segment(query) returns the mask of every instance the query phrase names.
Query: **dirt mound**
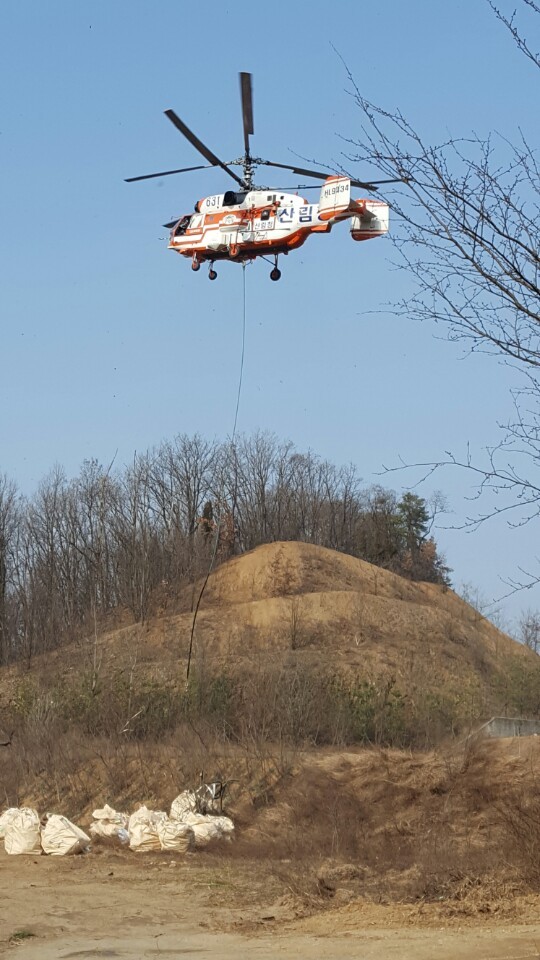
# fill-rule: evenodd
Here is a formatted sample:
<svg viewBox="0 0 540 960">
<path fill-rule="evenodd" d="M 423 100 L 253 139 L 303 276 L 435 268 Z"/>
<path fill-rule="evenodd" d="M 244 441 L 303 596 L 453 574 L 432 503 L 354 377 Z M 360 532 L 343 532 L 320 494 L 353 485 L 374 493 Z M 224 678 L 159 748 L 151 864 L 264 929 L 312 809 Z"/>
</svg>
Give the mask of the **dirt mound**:
<svg viewBox="0 0 540 960">
<path fill-rule="evenodd" d="M 414 691 L 457 689 L 476 701 L 476 716 L 489 716 L 493 685 L 506 683 L 509 662 L 534 663 L 535 655 L 508 637 L 448 588 L 433 584 L 412 582 L 356 558 L 321 547 L 293 542 L 267 544 L 223 564 L 210 576 L 196 622 L 193 657 L 208 670 L 224 670 L 281 661 L 285 666 L 300 662 L 360 673 L 392 676 L 399 687 L 414 697 Z M 134 663 L 154 679 L 177 678 L 184 671 L 199 584 L 182 592 L 173 612 L 167 612 L 143 625 L 127 626 L 35 659 L 39 675 L 71 672 L 81 666 L 81 654 L 86 668 L 99 659 L 100 670 L 133 670 Z"/>
<path fill-rule="evenodd" d="M 197 621 L 196 648 L 207 659 L 239 660 L 274 656 L 294 650 L 296 656 L 319 663 L 330 662 L 337 667 L 391 673 L 401 685 L 435 688 L 457 682 L 481 694 L 497 673 L 504 670 L 509 658 L 534 660 L 530 652 L 500 631 L 451 590 L 440 585 L 411 582 L 364 561 L 328 549 L 302 543 L 272 543 L 225 563 L 210 577 Z M 175 635 L 187 645 L 192 619 L 187 610 L 171 622 Z M 185 610 L 192 592 L 181 597 Z"/>
<path fill-rule="evenodd" d="M 301 542 L 278 542 L 263 545 L 248 553 L 230 560 L 215 571 L 208 584 L 206 602 L 232 603 L 257 601 L 289 595 L 337 591 L 359 591 L 374 595 L 387 596 L 399 595 L 399 584 L 409 583 L 401 578 L 357 558 L 325 548 Z"/>
<path fill-rule="evenodd" d="M 359 559 L 311 544 L 285 542 L 264 545 L 223 565 L 210 577 L 197 623 L 199 641 L 211 654 L 230 653 L 240 657 L 254 650 L 274 652 L 276 648 L 302 650 L 316 649 L 318 655 L 357 665 L 384 666 L 402 675 L 416 657 L 422 659 L 424 668 L 442 682 L 447 674 L 485 675 L 507 656 L 527 657 L 530 653 L 503 633 L 448 588 L 434 584 L 414 583 Z M 178 621 L 179 632 L 186 631 L 191 617 Z"/>
</svg>

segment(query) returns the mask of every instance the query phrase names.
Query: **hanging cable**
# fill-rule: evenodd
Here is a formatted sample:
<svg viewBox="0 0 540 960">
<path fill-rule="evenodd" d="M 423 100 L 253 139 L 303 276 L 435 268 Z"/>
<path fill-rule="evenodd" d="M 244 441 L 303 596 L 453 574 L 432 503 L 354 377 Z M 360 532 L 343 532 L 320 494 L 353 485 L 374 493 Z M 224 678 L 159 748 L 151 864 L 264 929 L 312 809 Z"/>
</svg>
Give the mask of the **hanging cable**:
<svg viewBox="0 0 540 960">
<path fill-rule="evenodd" d="M 241 356 L 238 387 L 236 407 L 232 435 L 232 444 L 234 444 L 237 426 L 239 408 L 243 378 L 245 350 L 246 315 L 246 264 L 244 260 L 242 263 L 243 289 L 243 306 L 242 329 L 242 341 Z"/>
<path fill-rule="evenodd" d="M 188 683 L 191 663 L 195 628 L 198 610 L 216 559 L 222 523 L 222 509 L 221 507 L 215 532 L 215 539 L 208 569 L 198 597 L 193 616 L 191 628 L 186 673 L 186 686 Z M 246 320 L 246 264 L 243 260 L 242 265 L 243 289 L 242 336 L 241 355 L 236 404 L 231 441 L 231 447 L 234 449 L 243 379 L 245 348 Z M 221 486 L 223 491 L 223 469 Z"/>
</svg>

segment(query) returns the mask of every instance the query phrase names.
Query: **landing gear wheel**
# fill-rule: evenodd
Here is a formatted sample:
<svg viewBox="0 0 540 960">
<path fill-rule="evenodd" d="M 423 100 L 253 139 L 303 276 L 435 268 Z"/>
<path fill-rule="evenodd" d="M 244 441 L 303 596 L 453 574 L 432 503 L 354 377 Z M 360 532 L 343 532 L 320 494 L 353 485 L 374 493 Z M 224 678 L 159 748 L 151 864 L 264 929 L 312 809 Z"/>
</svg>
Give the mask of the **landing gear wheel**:
<svg viewBox="0 0 540 960">
<path fill-rule="evenodd" d="M 217 278 L 217 272 L 213 269 L 211 268 L 208 275 L 209 279 L 213 281 L 214 280 Z"/>
<path fill-rule="evenodd" d="M 191 269 L 195 272 L 199 271 L 201 265 L 199 261 L 195 260 L 193 260 L 191 265 Z"/>
<path fill-rule="evenodd" d="M 281 277 L 281 271 L 276 267 L 274 267 L 271 272 L 270 275 L 270 279 L 273 281 L 278 281 Z"/>
</svg>

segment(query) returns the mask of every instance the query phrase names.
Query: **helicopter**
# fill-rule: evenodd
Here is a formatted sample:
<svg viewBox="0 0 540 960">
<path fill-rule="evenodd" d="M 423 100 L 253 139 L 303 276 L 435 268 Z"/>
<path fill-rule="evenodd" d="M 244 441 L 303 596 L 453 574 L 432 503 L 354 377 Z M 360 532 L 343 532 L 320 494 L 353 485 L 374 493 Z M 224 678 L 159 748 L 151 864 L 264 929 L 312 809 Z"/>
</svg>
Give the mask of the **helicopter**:
<svg viewBox="0 0 540 960">
<path fill-rule="evenodd" d="M 183 215 L 163 226 L 171 230 L 168 248 L 191 260 L 192 271 L 199 271 L 203 262 L 209 262 L 208 279 L 216 280 L 215 262 L 227 260 L 242 263 L 259 257 L 273 264 L 270 277 L 274 282 L 282 278 L 277 259 L 302 246 L 311 235 L 330 232 L 335 224 L 345 220 L 351 220 L 350 230 L 353 240 L 361 241 L 384 235 L 389 227 L 389 208 L 387 203 L 376 199 L 352 199 L 351 186 L 374 192 L 382 184 L 400 182 L 395 180 L 359 181 L 339 173 L 333 174 L 272 161 L 252 156 L 249 137 L 254 133 L 253 115 L 252 74 L 242 71 L 239 75 L 244 137 L 244 155 L 224 163 L 195 135 L 172 109 L 163 111 L 170 121 L 209 163 L 128 178 L 124 181 L 130 183 L 211 168 L 220 168 L 235 181 L 235 188 L 197 201 L 193 213 Z M 290 188 L 259 186 L 254 183 L 255 170 L 262 165 L 292 172 L 298 176 L 323 180 L 318 203 L 310 203 L 298 190 L 319 189 L 319 186 L 299 185 L 294 193 L 287 192 Z M 241 176 L 230 168 L 242 167 Z"/>
</svg>

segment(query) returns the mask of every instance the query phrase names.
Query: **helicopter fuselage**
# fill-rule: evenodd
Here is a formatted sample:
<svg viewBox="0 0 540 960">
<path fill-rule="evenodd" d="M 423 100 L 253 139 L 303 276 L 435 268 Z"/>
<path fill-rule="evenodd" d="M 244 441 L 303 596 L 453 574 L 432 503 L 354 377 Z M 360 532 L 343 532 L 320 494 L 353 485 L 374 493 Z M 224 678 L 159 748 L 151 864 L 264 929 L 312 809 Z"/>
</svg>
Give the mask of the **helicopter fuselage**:
<svg viewBox="0 0 540 960">
<path fill-rule="evenodd" d="M 383 235 L 388 229 L 388 205 L 382 201 L 367 199 L 354 200 L 350 196 L 350 182 L 347 177 L 334 176 L 327 179 L 321 190 L 320 203 L 312 203 L 297 194 L 291 194 L 272 189 L 257 189 L 236 192 L 232 191 L 204 198 L 195 205 L 195 212 L 178 219 L 171 232 L 169 247 L 185 257 L 191 257 L 194 264 L 206 261 L 226 260 L 241 261 L 258 257 L 286 253 L 299 247 L 314 233 L 329 233 L 334 224 L 343 220 L 351 219 L 351 233 L 354 239 L 361 240 Z"/>
</svg>

